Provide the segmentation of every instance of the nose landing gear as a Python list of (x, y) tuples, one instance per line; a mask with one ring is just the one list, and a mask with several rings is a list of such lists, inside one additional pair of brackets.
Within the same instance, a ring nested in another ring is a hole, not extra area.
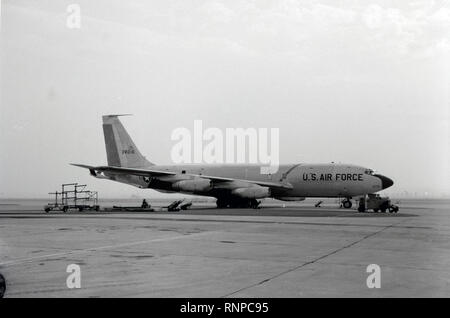
[(342, 201), (342, 206), (347, 209), (350, 209), (352, 206), (351, 198), (347, 198)]

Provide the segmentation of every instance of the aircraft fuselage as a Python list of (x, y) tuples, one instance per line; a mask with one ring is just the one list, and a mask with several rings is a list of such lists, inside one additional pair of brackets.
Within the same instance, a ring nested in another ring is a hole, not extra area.
[[(352, 197), (377, 192), (389, 186), (390, 179), (380, 175), (373, 174), (370, 169), (354, 165), (329, 163), (331, 164), (299, 164), (281, 165), (275, 174), (261, 174), (260, 166), (254, 165), (163, 165), (150, 166), (154, 170), (175, 172), (179, 175), (192, 175), (218, 176), (239, 180), (275, 182), (285, 181), (292, 185), (292, 189), (272, 189), (272, 197)], [(139, 176), (119, 175), (111, 175), (115, 181), (132, 184), (141, 188), (149, 188), (166, 192), (177, 192), (209, 196), (216, 196), (217, 189), (213, 189), (203, 192), (194, 192), (174, 191), (171, 186), (172, 182), (170, 177), (154, 179)]]

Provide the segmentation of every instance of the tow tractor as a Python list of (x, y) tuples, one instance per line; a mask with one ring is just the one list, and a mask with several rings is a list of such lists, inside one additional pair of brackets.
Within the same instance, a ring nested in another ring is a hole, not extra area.
[(388, 211), (391, 213), (396, 213), (400, 210), (398, 206), (393, 204), (392, 203), (389, 197), (382, 197), (378, 194), (368, 194), (367, 198), (363, 197), (360, 199), (359, 204), (358, 211), (363, 212), (368, 210), (372, 210), (375, 212), (380, 212), (380, 211), (384, 213)]
[(98, 192), (94, 191), (85, 190), (86, 185), (80, 185), (77, 183), (69, 183), (67, 184), (62, 184), (62, 191), (60, 192), (56, 191), (48, 194), (56, 196), (54, 202), (47, 204), (44, 208), (45, 212), (47, 213), (55, 209), (57, 209), (65, 213), (70, 209), (78, 209), (80, 212), (84, 210), (92, 210), (99, 211), (100, 207), (98, 204)]

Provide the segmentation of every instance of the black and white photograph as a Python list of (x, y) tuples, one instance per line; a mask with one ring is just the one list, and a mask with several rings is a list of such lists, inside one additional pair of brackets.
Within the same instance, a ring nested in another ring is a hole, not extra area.
[(62, 298), (123, 298), (178, 299), (170, 310), (180, 313), (198, 313), (209, 316), (231, 313), (265, 313), (278, 311), (270, 300), (312, 298), (449, 298), (450, 290), (450, 2), (440, 0), (0, 0), (0, 298)]

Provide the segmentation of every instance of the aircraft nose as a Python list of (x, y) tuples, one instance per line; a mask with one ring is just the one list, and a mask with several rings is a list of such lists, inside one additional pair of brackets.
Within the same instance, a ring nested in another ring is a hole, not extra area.
[(385, 189), (390, 187), (394, 184), (393, 180), (385, 176), (378, 174), (374, 175), (379, 178), (381, 180), (382, 184), (382, 189)]

